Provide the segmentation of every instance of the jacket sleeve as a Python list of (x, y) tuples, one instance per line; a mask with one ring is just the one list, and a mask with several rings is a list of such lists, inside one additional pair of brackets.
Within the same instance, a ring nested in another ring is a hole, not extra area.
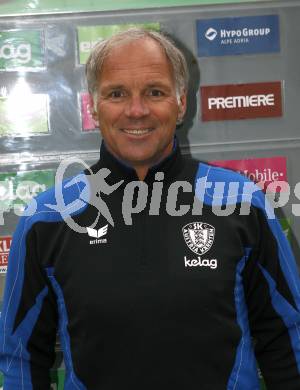
[(55, 345), (57, 321), (57, 309), (55, 296), (47, 277), (46, 271), (42, 267), (37, 256), (35, 233), (34, 227), (31, 223), (31, 218), (22, 217), (14, 234), (10, 251), (0, 324), (0, 368), (4, 375), (4, 390), (14, 390), (18, 389), (29, 390), (50, 390), (50, 375), (49, 371), (55, 361)]
[(256, 208), (257, 218), (257, 246), (252, 252), (243, 273), (243, 279), (250, 331), (253, 338), (256, 358), (268, 389), (276, 390), (283, 389), (293, 390), (300, 389), (300, 289), (299, 276), (295, 260), (288, 241), (284, 234), (278, 221), (274, 218), (268, 218), (267, 214), (263, 208)]

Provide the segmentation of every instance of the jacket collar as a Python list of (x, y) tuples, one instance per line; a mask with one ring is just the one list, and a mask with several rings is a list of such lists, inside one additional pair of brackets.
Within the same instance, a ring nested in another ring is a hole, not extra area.
[[(135, 171), (133, 168), (125, 164), (110, 153), (105, 144), (103, 140), (102, 142), (100, 152), (100, 158), (98, 162), (90, 168), (94, 172), (96, 172), (103, 167), (108, 168), (111, 172), (111, 178), (118, 180), (123, 179), (126, 181), (139, 180)], [(158, 172), (164, 172), (164, 179), (172, 179), (177, 176), (183, 165), (182, 157), (178, 143), (177, 139), (178, 138), (174, 137), (174, 144), (173, 149), (170, 155), (160, 162), (150, 168), (144, 180), (146, 182), (153, 182), (155, 179), (155, 174)]]

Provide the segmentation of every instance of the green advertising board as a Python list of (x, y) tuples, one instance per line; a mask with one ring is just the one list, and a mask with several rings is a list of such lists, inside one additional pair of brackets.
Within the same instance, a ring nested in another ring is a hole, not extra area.
[(1, 97), (0, 95), (0, 136), (25, 136), (49, 132), (48, 119), (48, 96), (44, 94), (32, 94), (16, 84), (15, 89), (9, 96)]
[(65, 370), (60, 368), (56, 370), (51, 371), (51, 390), (64, 390), (65, 371)]
[(290, 243), (291, 241), (291, 233), (292, 235), (291, 228), (291, 218), (281, 218), (279, 221), (283, 230), (283, 231), (285, 235), (289, 241)]
[[(42, 14), (62, 12), (79, 12), (102, 11), (137, 9), (163, 7), (182, 6), (197, 5), (242, 3), (251, 1), (254, 2), (265, 1), (267, 0), (125, 0), (127, 1), (121, 0), (102, 0), (101, 2), (98, 0), (0, 0), (0, 15), (37, 14)], [(273, 2), (277, 0), (268, 0), (268, 1)]]
[(5, 70), (40, 69), (44, 67), (44, 60), (42, 40), (42, 32), (37, 30), (15, 30), (11, 31), (0, 31), (0, 70)]
[(260, 390), (267, 390), (266, 386), (263, 380), (264, 379), (261, 379)]
[(159, 30), (161, 25), (158, 23), (132, 23), (130, 24), (126, 24), (103, 26), (81, 26), (77, 27), (78, 42), (79, 62), (81, 64), (85, 64), (92, 49), (97, 42), (110, 37), (118, 32), (123, 31), (129, 28), (134, 27), (142, 27), (146, 29)]
[(40, 171), (1, 173), (0, 176), (0, 212), (6, 212), (13, 210), (18, 213), (21, 213), (24, 209), (26, 204), (34, 197), (41, 192), (54, 185), (55, 172), (51, 170), (42, 170)]
[[(58, 370), (53, 370), (51, 373), (51, 390), (63, 390), (64, 388), (65, 370), (63, 369), (56, 369)], [(0, 372), (0, 390), (3, 390), (3, 376)]]

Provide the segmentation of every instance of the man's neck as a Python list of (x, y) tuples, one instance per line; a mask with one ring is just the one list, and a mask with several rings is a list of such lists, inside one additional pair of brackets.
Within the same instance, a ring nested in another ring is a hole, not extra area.
[(143, 181), (147, 175), (148, 172), (150, 168), (159, 164), (167, 158), (173, 153), (176, 148), (177, 144), (177, 141), (175, 137), (173, 142), (172, 149), (167, 151), (167, 153), (161, 157), (161, 159), (152, 162), (148, 161), (148, 163), (144, 162), (140, 164), (139, 163), (133, 164), (128, 163), (130, 162), (124, 161), (118, 157), (105, 145), (105, 147), (112, 156), (122, 164), (133, 169), (136, 173), (137, 176), (140, 181)]
[(140, 181), (143, 181), (145, 178), (147, 174), (150, 167), (144, 166), (140, 166), (136, 167), (133, 167), (136, 172), (137, 175)]

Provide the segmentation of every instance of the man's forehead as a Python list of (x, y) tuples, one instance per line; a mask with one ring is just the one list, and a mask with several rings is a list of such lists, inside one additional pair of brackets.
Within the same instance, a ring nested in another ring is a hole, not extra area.
[(111, 82), (123, 84), (124, 78), (130, 83), (130, 79), (139, 82), (142, 78), (145, 83), (153, 84), (157, 84), (163, 80), (161, 79), (173, 79), (173, 73), (171, 64), (159, 43), (151, 39), (142, 38), (138, 40), (130, 41), (112, 48), (112, 49), (106, 57), (101, 68), (98, 81), (102, 84), (106, 84)]
[(108, 56), (115, 53), (118, 54), (118, 52), (122, 51), (126, 51), (129, 49), (135, 49), (135, 48), (141, 52), (143, 52), (150, 48), (155, 51), (163, 53), (163, 49), (159, 42), (154, 39), (150, 37), (143, 37), (139, 38), (135, 38), (131, 39), (129, 38), (123, 41), (117, 42), (110, 47), (108, 51)]
[(133, 69), (136, 67), (153, 67), (153, 71), (157, 66), (157, 70), (164, 64), (170, 67), (170, 62), (160, 44), (151, 38), (142, 38), (138, 39), (122, 42), (112, 47), (107, 54), (103, 62), (102, 70), (106, 68), (118, 70), (127, 69)]

